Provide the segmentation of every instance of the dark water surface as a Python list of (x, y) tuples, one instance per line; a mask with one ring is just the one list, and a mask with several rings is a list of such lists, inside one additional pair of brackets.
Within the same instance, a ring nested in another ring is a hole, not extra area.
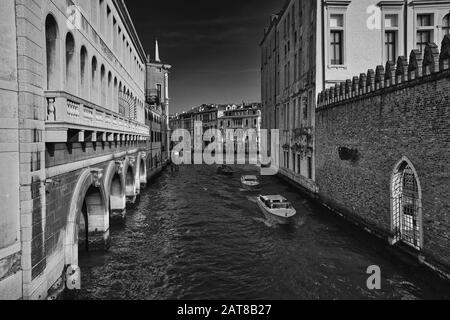
[[(111, 250), (105, 253), (80, 254), (80, 266), (82, 270), (82, 289), (77, 295), (76, 299), (411, 299), (450, 298), (449, 284), (441, 281), (416, 266), (409, 266), (387, 252), (386, 246), (343, 222), (301, 195), (298, 191), (286, 185), (276, 177), (262, 177), (262, 194), (282, 194), (292, 202), (299, 213), (295, 223), (290, 226), (280, 226), (266, 220), (253, 199), (259, 194), (241, 190), (240, 175), (256, 173), (253, 167), (241, 168), (234, 178), (216, 175), (216, 167), (200, 166), (185, 166), (175, 173), (165, 172), (148, 186), (133, 209), (128, 210), (125, 225), (111, 227)], [(374, 291), (367, 289), (367, 267), (378, 264), (382, 272), (382, 290)]]

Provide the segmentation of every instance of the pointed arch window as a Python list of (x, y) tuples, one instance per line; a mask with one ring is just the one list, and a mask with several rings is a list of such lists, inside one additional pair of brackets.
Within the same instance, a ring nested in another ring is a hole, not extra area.
[(421, 249), (423, 240), (422, 233), (422, 198), (419, 180), (416, 172), (413, 166), (407, 159), (403, 159), (394, 171), (392, 182), (392, 225), (395, 242), (401, 241), (419, 250)]

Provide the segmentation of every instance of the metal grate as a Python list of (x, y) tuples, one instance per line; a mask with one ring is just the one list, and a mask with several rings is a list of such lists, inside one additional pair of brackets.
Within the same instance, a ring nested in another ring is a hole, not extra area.
[(421, 205), (417, 180), (414, 172), (408, 164), (405, 164), (394, 178), (393, 193), (394, 214), (393, 219), (395, 236), (397, 241), (402, 241), (416, 248), (420, 249), (421, 238), (420, 231), (420, 218), (419, 216)]

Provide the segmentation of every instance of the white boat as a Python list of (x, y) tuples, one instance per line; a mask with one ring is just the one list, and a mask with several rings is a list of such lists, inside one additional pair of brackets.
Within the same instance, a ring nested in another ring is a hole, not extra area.
[(242, 186), (246, 189), (250, 189), (250, 190), (258, 188), (260, 185), (257, 176), (251, 175), (245, 175), (241, 177), (241, 182)]
[(267, 218), (275, 221), (280, 224), (288, 224), (293, 218), (296, 214), (296, 211), (290, 202), (285, 198), (279, 195), (263, 196), (261, 195), (257, 197), (257, 203), (259, 207), (263, 212)]

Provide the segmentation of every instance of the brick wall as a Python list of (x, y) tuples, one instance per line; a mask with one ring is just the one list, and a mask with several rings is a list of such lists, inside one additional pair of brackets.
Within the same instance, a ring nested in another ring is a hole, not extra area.
[[(450, 227), (449, 216), (450, 200), (449, 196), (450, 184), (450, 109), (448, 104), (450, 100), (450, 70), (448, 70), (448, 59), (450, 55), (450, 38), (446, 36), (440, 54), (436, 45), (431, 44), (423, 54), (417, 51), (412, 51), (409, 62), (403, 57), (399, 58), (397, 65), (389, 62), (385, 68), (378, 66), (375, 73), (372, 69), (366, 73), (319, 94), (319, 107), (316, 112), (316, 147), (317, 167), (316, 176), (320, 199), (332, 207), (362, 222), (384, 237), (392, 237), (391, 216), (391, 181), (394, 169), (403, 157), (407, 157), (416, 170), (422, 191), (423, 254), (431, 263), (448, 270), (450, 263)], [(357, 151), (357, 155), (351, 160), (342, 160), (338, 150), (342, 147)]]

